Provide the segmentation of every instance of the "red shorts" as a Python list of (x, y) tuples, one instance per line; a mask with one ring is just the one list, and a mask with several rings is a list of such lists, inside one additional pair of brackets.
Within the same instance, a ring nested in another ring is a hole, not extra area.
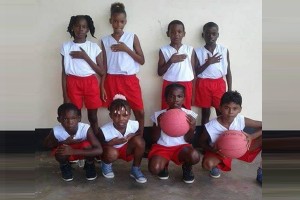
[(132, 160), (133, 160), (133, 155), (127, 155), (127, 154), (126, 152), (128, 147), (128, 143), (126, 143), (126, 144), (119, 148), (115, 148), (118, 150), (119, 154), (118, 159), (121, 159), (128, 162)]
[(97, 76), (93, 75), (86, 77), (81, 77), (70, 75), (68, 75), (66, 79), (67, 94), (70, 99), (70, 101), (74, 104), (80, 109), (83, 107), (83, 102), (84, 100), (85, 107), (88, 109), (96, 109), (102, 106), (102, 102), (100, 98), (100, 90), (98, 81)]
[[(89, 141), (86, 140), (78, 143), (68, 145), (70, 146), (74, 149), (85, 149), (89, 147), (91, 147), (91, 145)], [(79, 155), (70, 155), (68, 159), (69, 161), (80, 160), (84, 159), (86, 157)], [(57, 147), (52, 149), (51, 154), (51, 155), (55, 155), (57, 148), (60, 148), (58, 147), (64, 145), (62, 144)]]
[(168, 160), (169, 162), (170, 160), (172, 161), (177, 165), (182, 165), (183, 163), (179, 161), (179, 159), (178, 157), (180, 152), (184, 147), (189, 146), (190, 148), (191, 144), (184, 144), (176, 146), (168, 147), (157, 144), (153, 144), (148, 155), (148, 160), (149, 160), (154, 156), (159, 156), (164, 158)]
[(226, 92), (226, 84), (223, 78), (215, 79), (204, 79), (198, 78), (197, 77), (195, 89), (196, 87), (195, 94), (195, 106), (203, 108), (210, 108), (211, 106), (215, 108), (219, 108), (222, 95)]
[(164, 109), (168, 108), (168, 106), (166, 102), (165, 93), (165, 88), (169, 85), (173, 83), (177, 83), (184, 86), (185, 88), (185, 100), (183, 104), (183, 107), (190, 110), (191, 109), (192, 95), (193, 82), (192, 81), (182, 82), (172, 82), (165, 80), (163, 82), (162, 91), (161, 108)]
[(104, 104), (105, 107), (108, 107), (112, 101), (114, 96), (117, 94), (121, 94), (125, 96), (130, 106), (133, 110), (143, 110), (143, 105), (142, 94), (141, 89), (139, 83), (139, 79), (135, 76), (137, 75), (115, 75), (107, 74), (104, 84), (107, 96), (107, 100)]
[[(224, 158), (217, 154), (209, 151), (206, 151), (204, 154), (203, 160), (202, 162), (208, 157), (217, 157), (217, 158), (222, 161), (217, 165), (217, 169), (218, 168), (223, 171), (231, 171), (231, 165), (232, 159), (230, 158)], [(263, 149), (260, 147), (256, 149), (250, 152), (251, 151), (247, 151), (242, 157), (238, 158), (238, 160), (244, 161), (249, 163), (252, 162), (261, 151)]]

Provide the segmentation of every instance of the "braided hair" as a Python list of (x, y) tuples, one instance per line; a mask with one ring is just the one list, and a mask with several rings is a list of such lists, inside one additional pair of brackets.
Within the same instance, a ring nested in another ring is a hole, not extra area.
[(81, 19), (85, 19), (87, 22), (89, 30), (92, 36), (92, 37), (97, 38), (94, 36), (95, 30), (94, 24), (92, 18), (88, 15), (75, 15), (77, 16), (72, 16), (70, 19), (69, 26), (68, 24), (67, 32), (69, 32), (71, 36), (71, 37), (75, 37), (75, 35), (72, 29), (73, 29), (73, 26)]

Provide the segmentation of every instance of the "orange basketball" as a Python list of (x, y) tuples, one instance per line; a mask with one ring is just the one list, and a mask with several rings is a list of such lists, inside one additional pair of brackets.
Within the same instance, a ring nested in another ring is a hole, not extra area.
[(216, 147), (221, 150), (221, 153), (227, 157), (232, 158), (238, 158), (244, 155), (247, 151), (247, 140), (245, 134), (242, 133), (242, 131), (232, 130), (227, 130), (229, 131), (224, 131), (219, 137), (216, 142)]
[(187, 123), (186, 113), (180, 109), (170, 109), (163, 114), (160, 120), (160, 126), (163, 132), (172, 137), (177, 137), (185, 135), (188, 131), (190, 127), (189, 126), (188, 121)]

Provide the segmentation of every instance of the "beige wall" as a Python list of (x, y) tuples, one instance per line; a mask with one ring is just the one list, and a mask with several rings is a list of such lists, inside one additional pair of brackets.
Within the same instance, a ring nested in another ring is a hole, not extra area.
[[(0, 38), (1, 50), (0, 55), (1, 65), (0, 82), (1, 96), (0, 103), (2, 107), (0, 115), (0, 130), (32, 130), (36, 128), (50, 128), (56, 124), (56, 108), (62, 103), (61, 80), (61, 58), (59, 52), (61, 44), (70, 38), (66, 30), (70, 17), (79, 14), (88, 14), (93, 18), (95, 25), (97, 38), (112, 32), (111, 26), (108, 22), (110, 5), (115, 1), (103, 0), (51, 0), (31, 0), (24, 1), (8, 0), (2, 1), (0, 8), (0, 22), (1, 26)], [(247, 1), (241, 0), (214, 0), (210, 1), (198, 0), (163, 0), (159, 1), (149, 0), (122, 0), (126, 7), (128, 22), (124, 30), (136, 33), (140, 40), (145, 56), (146, 63), (142, 66), (138, 75), (142, 87), (145, 109), (146, 126), (151, 126), (150, 115), (160, 107), (161, 80), (156, 73), (159, 47), (170, 42), (165, 33), (169, 22), (174, 19), (178, 19), (184, 22), (186, 29), (186, 35), (182, 42), (197, 47), (205, 44), (200, 36), (203, 25), (210, 20), (216, 22), (220, 28), (220, 35), (218, 42), (228, 47), (230, 54), (233, 79), (233, 88), (241, 92), (243, 96), (243, 114), (251, 118), (261, 120), (262, 116), (262, 8), (260, 0)], [(100, 109), (99, 116), (101, 125), (109, 120), (108, 113), (105, 109)], [(83, 121), (87, 122), (86, 112), (83, 112)], [(89, 39), (97, 43), (97, 39), (89, 37)], [(197, 108), (193, 108), (197, 112), (201, 111)]]

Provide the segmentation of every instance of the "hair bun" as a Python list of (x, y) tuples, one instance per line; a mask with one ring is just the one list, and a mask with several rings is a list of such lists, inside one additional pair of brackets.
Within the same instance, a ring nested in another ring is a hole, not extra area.
[(127, 101), (125, 100), (127, 100), (125, 96), (121, 94), (116, 94), (113, 98), (113, 100), (120, 99)]

